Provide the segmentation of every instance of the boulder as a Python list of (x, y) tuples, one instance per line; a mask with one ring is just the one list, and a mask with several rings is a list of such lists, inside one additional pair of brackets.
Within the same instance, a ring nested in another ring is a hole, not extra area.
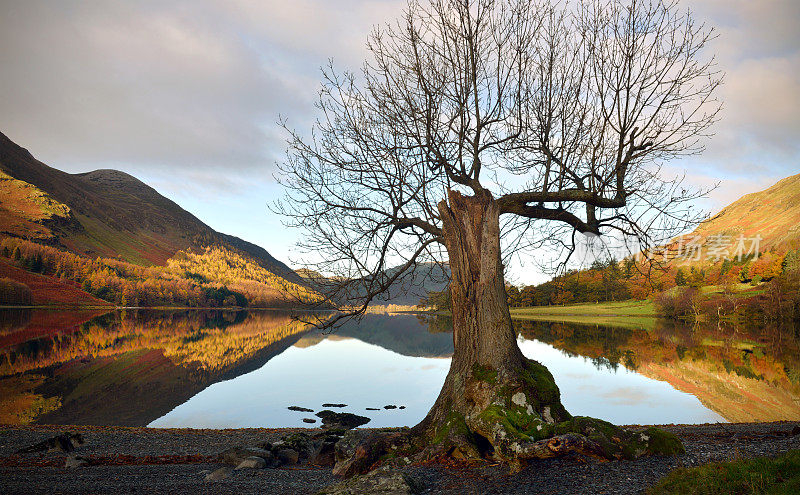
[(268, 465), (274, 458), (273, 452), (257, 447), (243, 447), (239, 446), (228, 449), (218, 455), (218, 460), (223, 463), (232, 466), (238, 466), (245, 460), (253, 456), (262, 458)]
[(354, 430), (348, 432), (341, 441), (336, 444), (335, 449), (336, 463), (332, 471), (335, 476), (344, 477), (350, 477), (354, 475), (367, 473), (381, 458), (389, 450), (399, 453), (398, 447), (408, 446), (408, 433), (395, 431), (388, 432), (384, 431), (358, 431)]
[(301, 459), (304, 459), (310, 456), (315, 450), (315, 446), (311, 436), (308, 433), (300, 432), (283, 437), (281, 441), (276, 443), (273, 447), (273, 453), (276, 453), (279, 448), (288, 448), (296, 451)]
[(307, 423), (311, 424), (316, 423), (316, 419), (308, 418), (304, 418), (301, 420), (305, 423)]
[(236, 470), (249, 469), (264, 469), (267, 465), (267, 461), (262, 457), (252, 456), (245, 459), (235, 468)]
[(226, 478), (230, 476), (233, 470), (229, 467), (225, 466), (227, 467), (222, 467), (210, 473), (205, 476), (205, 481), (218, 481)]
[(73, 468), (87, 466), (89, 462), (85, 458), (73, 454), (66, 456), (65, 467), (68, 468)]
[(309, 458), (309, 462), (314, 465), (325, 467), (333, 467), (336, 461), (335, 456), (335, 449), (336, 441), (327, 440), (323, 440)]
[(295, 450), (291, 448), (282, 448), (275, 452), (275, 456), (278, 461), (282, 464), (288, 464), (286, 465), (296, 464), (299, 460), (299, 453)]

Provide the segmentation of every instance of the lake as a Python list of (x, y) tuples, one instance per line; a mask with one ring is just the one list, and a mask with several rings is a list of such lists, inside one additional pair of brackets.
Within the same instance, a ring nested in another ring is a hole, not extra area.
[[(310, 329), (286, 311), (128, 310), (105, 313), (82, 311), (1, 310), (0, 315), (0, 423), (23, 423), (213, 428), (315, 426), (302, 422), (314, 414), (288, 410), (293, 405), (320, 411), (324, 402), (348, 404), (340, 410), (370, 417), (369, 427), (414, 425), (423, 418), (439, 393), (450, 363), (452, 340), (448, 320), (412, 315), (368, 315), (329, 334)], [(634, 320), (611, 326), (545, 321), (514, 321), (522, 353), (547, 365), (559, 385), (564, 405), (572, 414), (598, 417), (620, 424), (646, 424), (800, 420), (800, 345), (796, 329), (685, 326), (659, 320)]]

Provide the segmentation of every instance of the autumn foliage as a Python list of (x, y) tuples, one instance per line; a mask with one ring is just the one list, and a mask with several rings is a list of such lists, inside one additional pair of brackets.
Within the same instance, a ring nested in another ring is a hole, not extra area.
[(77, 287), (101, 300), (122, 306), (164, 306), (219, 307), (226, 306), (285, 307), (318, 300), (319, 296), (309, 289), (287, 281), (237, 253), (222, 247), (207, 248), (201, 253), (179, 251), (168, 261), (167, 266), (142, 266), (115, 259), (86, 257), (52, 247), (14, 238), (7, 238), (0, 240), (0, 253), (8, 263), (29, 273), (40, 274)]

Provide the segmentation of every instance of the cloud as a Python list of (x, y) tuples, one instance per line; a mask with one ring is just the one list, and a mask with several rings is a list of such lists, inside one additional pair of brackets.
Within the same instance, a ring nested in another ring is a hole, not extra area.
[(800, 133), (800, 4), (794, 0), (770, 0), (755, 2), (744, 0), (692, 0), (686, 3), (699, 20), (715, 27), (719, 36), (709, 45), (709, 52), (715, 54), (720, 69), (726, 73), (725, 81), (718, 94), (724, 105), (720, 121), (715, 128), (716, 134), (708, 144), (706, 153), (700, 158), (687, 161), (695, 175), (705, 175), (710, 179), (723, 179), (719, 200), (735, 199), (745, 192), (752, 192), (756, 186), (768, 185), (783, 177), (797, 172), (800, 147), (797, 137)]
[(139, 170), (214, 170), (221, 176), (269, 166), (283, 154), (284, 136), (276, 124), (279, 114), (292, 116), (295, 122), (310, 123), (320, 67), (328, 57), (340, 54), (352, 61), (362, 57), (363, 42), (371, 25), (393, 2), (376, 2), (361, 10), (355, 1), (345, 9), (337, 2), (135, 2), (24, 1), (3, 3), (0, 28), (0, 113), (3, 117), (3, 131), (46, 162), (73, 171), (109, 166)]

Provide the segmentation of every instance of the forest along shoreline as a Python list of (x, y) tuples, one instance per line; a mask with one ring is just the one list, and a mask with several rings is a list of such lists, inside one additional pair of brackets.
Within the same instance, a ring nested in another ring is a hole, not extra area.
[[(234, 447), (281, 446), (281, 440), (325, 434), (321, 429), (165, 429), (118, 427), (41, 425), (0, 427), (0, 493), (79, 493), (118, 490), (181, 493), (213, 488), (218, 493), (239, 493), (260, 490), (273, 492), (316, 493), (339, 482), (329, 466), (315, 466), (300, 454), (294, 463), (291, 455), (276, 468), (257, 464), (249, 468), (234, 469), (226, 464), (222, 454)], [(532, 462), (516, 473), (510, 473), (507, 468), (488, 461), (459, 462), (450, 460), (415, 463), (395, 469), (422, 493), (573, 493), (577, 492), (636, 493), (646, 489), (677, 467), (690, 467), (718, 461), (779, 455), (800, 447), (800, 422), (783, 421), (767, 423), (664, 425), (659, 426), (676, 434), (684, 443), (687, 453), (672, 457), (644, 457), (630, 461), (601, 461), (577, 456)], [(83, 444), (76, 442), (72, 453), (56, 447), (52, 451), (17, 453), (66, 432), (80, 435)], [(354, 434), (367, 435), (375, 429), (358, 429)]]

